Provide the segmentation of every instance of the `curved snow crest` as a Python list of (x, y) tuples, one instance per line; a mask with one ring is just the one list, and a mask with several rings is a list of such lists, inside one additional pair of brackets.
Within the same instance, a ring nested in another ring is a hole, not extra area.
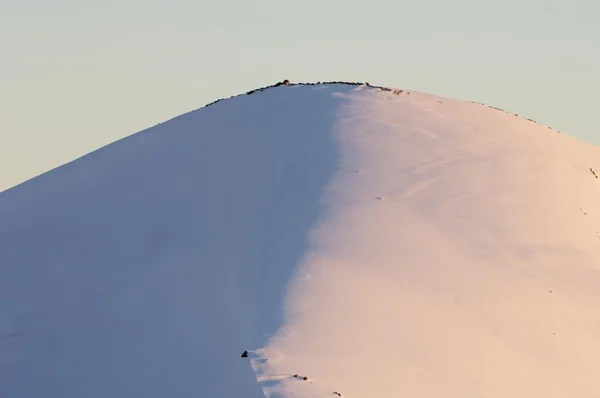
[(334, 131), (341, 148), (339, 171), (325, 190), (326, 216), (312, 234), (310, 252), (298, 269), (287, 299), (286, 324), (261, 352), (268, 359), (272, 374), (304, 373), (315, 380), (313, 385), (290, 383), (265, 386), (266, 397), (307, 397), (339, 390), (347, 397), (440, 396), (530, 397), (597, 396), (596, 363), (600, 354), (598, 306), (600, 302), (600, 184), (592, 171), (600, 168), (600, 149), (516, 117), (477, 105), (416, 93), (396, 96), (371, 90), (345, 92)]
[[(595, 338), (598, 332), (600, 217), (599, 149), (525, 120), (483, 106), (414, 92), (339, 85), (281, 86), (254, 95), (236, 97), (184, 115), (106, 147), (0, 195), (0, 397), (52, 396), (125, 397), (201, 396), (290, 398), (361, 397), (532, 397), (596, 396), (595, 362), (600, 350)], [(255, 349), (247, 359), (238, 356), (245, 349)]]
[(283, 294), (295, 268), (307, 249), (307, 235), (320, 216), (322, 191), (335, 173), (338, 153), (331, 131), (339, 101), (324, 90), (268, 91), (257, 101), (252, 97), (240, 97), (180, 117), (120, 141), (0, 194), (0, 396), (9, 398), (42, 396), (85, 397), (264, 396), (250, 368), (238, 358), (242, 349), (262, 345), (281, 325)]

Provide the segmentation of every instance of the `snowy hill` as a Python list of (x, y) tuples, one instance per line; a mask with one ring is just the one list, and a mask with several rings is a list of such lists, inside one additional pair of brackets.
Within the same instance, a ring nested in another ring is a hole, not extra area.
[(347, 398), (600, 397), (597, 373), (600, 341), (600, 149), (524, 119), (485, 106), (413, 92), (391, 91), (364, 85), (282, 85), (232, 98), (181, 116), (110, 145), (0, 194), (0, 398), (145, 397), (335, 398), (334, 391)]

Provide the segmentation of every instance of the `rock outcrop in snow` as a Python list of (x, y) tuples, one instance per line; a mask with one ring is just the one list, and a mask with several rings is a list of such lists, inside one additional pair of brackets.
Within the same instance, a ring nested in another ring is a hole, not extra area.
[(117, 142), (0, 194), (0, 397), (237, 397), (352, 398), (423, 397), (597, 397), (600, 392), (596, 371), (600, 348), (600, 182), (600, 149), (526, 120), (485, 106), (418, 93), (359, 84), (280, 85), (215, 103)]

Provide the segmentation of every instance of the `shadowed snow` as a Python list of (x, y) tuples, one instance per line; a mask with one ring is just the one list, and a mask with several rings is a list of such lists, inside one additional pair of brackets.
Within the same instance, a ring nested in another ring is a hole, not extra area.
[[(215, 103), (123, 140), (0, 194), (0, 397), (219, 397), (328, 398), (339, 392), (344, 398), (598, 397), (597, 360), (600, 355), (600, 184), (592, 172), (600, 170), (600, 149), (531, 122), (484, 106), (412, 92), (386, 91), (366, 86), (320, 85), (279, 87)], [(239, 358), (247, 348), (250, 358)]]
[(190, 396), (203, 397), (263, 396), (250, 367), (238, 357), (244, 348), (261, 346), (281, 324), (283, 294), (297, 264), (306, 251), (308, 232), (320, 215), (322, 190), (335, 171), (338, 151), (331, 134), (338, 99), (317, 91), (272, 89), (257, 99), (242, 96), (177, 118), (102, 149), (0, 195), (0, 394), (3, 398), (46, 397), (143, 397)]

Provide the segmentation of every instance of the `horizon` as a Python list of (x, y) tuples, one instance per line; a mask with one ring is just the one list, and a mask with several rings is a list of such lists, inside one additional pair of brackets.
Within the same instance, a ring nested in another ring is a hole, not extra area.
[(311, 81), (297, 81), (293, 79), (284, 78), (260, 87), (255, 87), (247, 91), (243, 91), (220, 98), (216, 98), (211, 101), (204, 104), (197, 108), (180, 113), (158, 122), (151, 126), (144, 127), (139, 130), (132, 133), (117, 137), (107, 142), (101, 143), (97, 146), (86, 151), (72, 152), (70, 158), (64, 156), (61, 162), (52, 166), (46, 165), (47, 169), (42, 170), (42, 167), (37, 167), (40, 171), (21, 180), (15, 179), (8, 179), (8, 184), (1, 185), (4, 181), (0, 179), (0, 193), (37, 177), (51, 170), (76, 160), (90, 153), (102, 148), (115, 142), (149, 129), (188, 113), (203, 109), (216, 103), (268, 89), (284, 83), (284, 81), (289, 81), (290, 85), (345, 84), (364, 84), (371, 87), (392, 90), (398, 90), (432, 95), (454, 100), (480, 105), (507, 113), (523, 119), (529, 120), (549, 128), (556, 132), (564, 134), (600, 147), (600, 141), (596, 142), (588, 140), (572, 135), (567, 132), (561, 131), (525, 115), (521, 115), (491, 104), (466, 99), (442, 96), (435, 93), (425, 92), (404, 88), (387, 86), (360, 80), (342, 80), (323, 81), (319, 80)]
[(31, 178), (107, 144), (224, 97), (228, 97), (287, 78), (296, 81), (355, 80), (491, 105), (535, 120), (564, 133), (600, 146), (596, 117), (596, 93), (600, 91), (600, 24), (600, 4), (591, 0), (581, 0), (567, 4), (558, 0), (507, 1), (500, 3), (484, 3), (473, 0), (459, 0), (450, 3), (440, 0), (412, 3), (375, 0), (369, 2), (308, 0), (300, 4), (282, 5), (274, 0), (214, 2), (210, 3), (181, 0), (169, 4), (136, 0), (103, 3), (101, 8), (87, 1), (61, 0), (51, 3), (34, 0), (27, 2), (9, 2), (0, 13), (0, 33), (8, 39), (0, 42), (3, 61), (0, 78), (0, 190)]

